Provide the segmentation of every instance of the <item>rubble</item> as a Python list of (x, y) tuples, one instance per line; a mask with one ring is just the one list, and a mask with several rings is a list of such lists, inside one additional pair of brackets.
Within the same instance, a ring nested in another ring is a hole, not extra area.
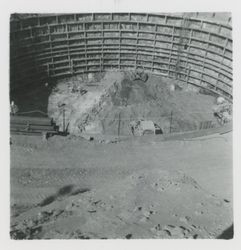
[(220, 124), (222, 125), (231, 121), (232, 121), (232, 104), (223, 98), (224, 97), (219, 96), (216, 101), (216, 105), (214, 105), (213, 110), (214, 115), (217, 119)]

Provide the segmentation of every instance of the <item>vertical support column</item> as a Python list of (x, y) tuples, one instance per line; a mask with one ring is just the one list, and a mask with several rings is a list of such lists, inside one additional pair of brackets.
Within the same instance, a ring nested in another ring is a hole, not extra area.
[(84, 22), (83, 25), (84, 30), (84, 34), (85, 44), (84, 49), (85, 63), (85, 69), (86, 73), (88, 69), (87, 60), (87, 55), (86, 57), (87, 53), (87, 40), (86, 25), (88, 23)]
[(226, 49), (224, 46), (223, 50), (221, 64), (223, 65), (224, 64), (224, 60)]
[[(217, 91), (219, 84), (220, 73), (218, 73), (217, 82), (216, 80), (215, 89)], [(219, 67), (219, 69), (220, 69), (220, 68)]]
[(189, 65), (187, 73), (186, 83), (188, 86), (190, 75), (190, 67)]
[(120, 135), (120, 131), (121, 117), (121, 112), (120, 110), (118, 117), (118, 138)]
[(101, 26), (102, 30), (101, 34), (102, 38), (101, 53), (100, 60), (100, 72), (104, 71), (104, 56), (103, 52), (104, 40), (104, 24), (102, 21)]
[(34, 28), (30, 27), (30, 38), (33, 39), (33, 29)]
[(50, 70), (49, 63), (47, 63), (47, 75), (49, 78), (50, 74)]
[(23, 25), (21, 19), (19, 22), (20, 26), (20, 30), (24, 29), (23, 28)]
[(36, 26), (40, 26), (40, 17), (38, 15), (37, 20), (38, 25)]
[(164, 23), (167, 24), (167, 15), (165, 15)]
[(219, 24), (218, 33), (221, 34), (221, 30), (222, 26), (223, 25)]
[(156, 42), (157, 30), (157, 24), (155, 24), (155, 28), (154, 41), (153, 47), (152, 60), (152, 68), (151, 70), (153, 73), (154, 69), (154, 64), (155, 52), (156, 48), (155, 50), (156, 46)]
[[(49, 25), (47, 23), (47, 27), (49, 39), (49, 40), (50, 51), (52, 66), (54, 62), (53, 59), (53, 53), (52, 44), (51, 33)], [(50, 67), (48, 63), (47, 65), (48, 77), (50, 74)], [(52, 73), (55, 74), (55, 73), (56, 72)]]
[(230, 39), (226, 38), (226, 43), (224, 47), (223, 48), (222, 59), (220, 63), (222, 65), (224, 65), (224, 59), (226, 48), (228, 44), (228, 40)]
[[(203, 57), (202, 68), (202, 72), (204, 72), (206, 59), (207, 55), (208, 43), (207, 46), (205, 53)], [(202, 78), (200, 84), (202, 87), (203, 80)]]
[(170, 68), (172, 56), (173, 48), (174, 38), (175, 26), (173, 26), (172, 32), (171, 43), (171, 47), (169, 55), (168, 70), (168, 76), (170, 76), (170, 70), (171, 72)]
[(136, 44), (136, 48), (135, 63), (135, 70), (137, 70), (138, 64), (137, 66), (138, 54), (138, 46), (139, 38), (139, 34), (140, 26), (138, 21), (137, 24), (137, 35)]
[(120, 22), (118, 23), (119, 29), (119, 58), (118, 65), (119, 63), (118, 67), (120, 71), (121, 68), (121, 35), (122, 37), (121, 28), (121, 23)]
[[(190, 29), (189, 39), (188, 44), (188, 48), (186, 52), (186, 63), (185, 67), (187, 70), (188, 73), (189, 61), (190, 47), (191, 45), (193, 33), (193, 31), (194, 30)], [(187, 76), (186, 76), (187, 78), (189, 77)]]
[(67, 49), (68, 57), (70, 68), (71, 75), (75, 74), (74, 73), (73, 61), (71, 59), (70, 49), (69, 38), (69, 27), (67, 23), (65, 25), (65, 30), (67, 38)]
[(173, 111), (171, 111), (170, 118), (170, 122), (169, 133), (172, 133), (172, 125), (173, 115)]

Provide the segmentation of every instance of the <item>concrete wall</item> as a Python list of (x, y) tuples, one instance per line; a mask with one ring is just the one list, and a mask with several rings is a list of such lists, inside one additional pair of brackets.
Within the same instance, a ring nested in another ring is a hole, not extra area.
[(37, 81), (42, 82), (47, 81), (51, 78), (61, 77), (90, 72), (99, 72), (109, 70), (123, 70), (139, 68), (143, 68), (147, 71), (183, 81), (187, 83), (211, 90), (232, 99), (232, 35), (231, 18), (228, 13), (179, 13), (171, 14), (161, 13), (157, 14), (147, 13), (87, 13), (85, 14), (55, 14), (41, 15), (33, 14), (29, 15), (15, 14), (11, 16), (10, 29), (10, 66), (11, 90), (18, 89), (24, 85), (32, 84)]

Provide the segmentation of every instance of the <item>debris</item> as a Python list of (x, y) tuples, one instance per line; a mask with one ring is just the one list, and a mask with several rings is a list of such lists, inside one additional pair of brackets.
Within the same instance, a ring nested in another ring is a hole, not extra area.
[(216, 117), (220, 124), (222, 124), (222, 125), (231, 121), (232, 119), (232, 105), (226, 100), (221, 96), (219, 96), (216, 100), (216, 106), (215, 104), (213, 108), (214, 116)]

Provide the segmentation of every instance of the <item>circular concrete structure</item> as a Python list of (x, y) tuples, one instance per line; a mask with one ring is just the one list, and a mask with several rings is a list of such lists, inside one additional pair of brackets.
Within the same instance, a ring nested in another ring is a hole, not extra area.
[(231, 17), (226, 13), (177, 13), (173, 14), (161, 13), (156, 14), (152, 13), (86, 13), (84, 14), (50, 14), (46, 15), (36, 14), (27, 15), (15, 14), (11, 15), (10, 42), (10, 52), (11, 92), (20, 89), (25, 85), (43, 83), (52, 79), (66, 77), (79, 74), (115, 70), (143, 69), (148, 72), (180, 80), (190, 85), (207, 89), (225, 97), (230, 100), (232, 99), (232, 36)]

